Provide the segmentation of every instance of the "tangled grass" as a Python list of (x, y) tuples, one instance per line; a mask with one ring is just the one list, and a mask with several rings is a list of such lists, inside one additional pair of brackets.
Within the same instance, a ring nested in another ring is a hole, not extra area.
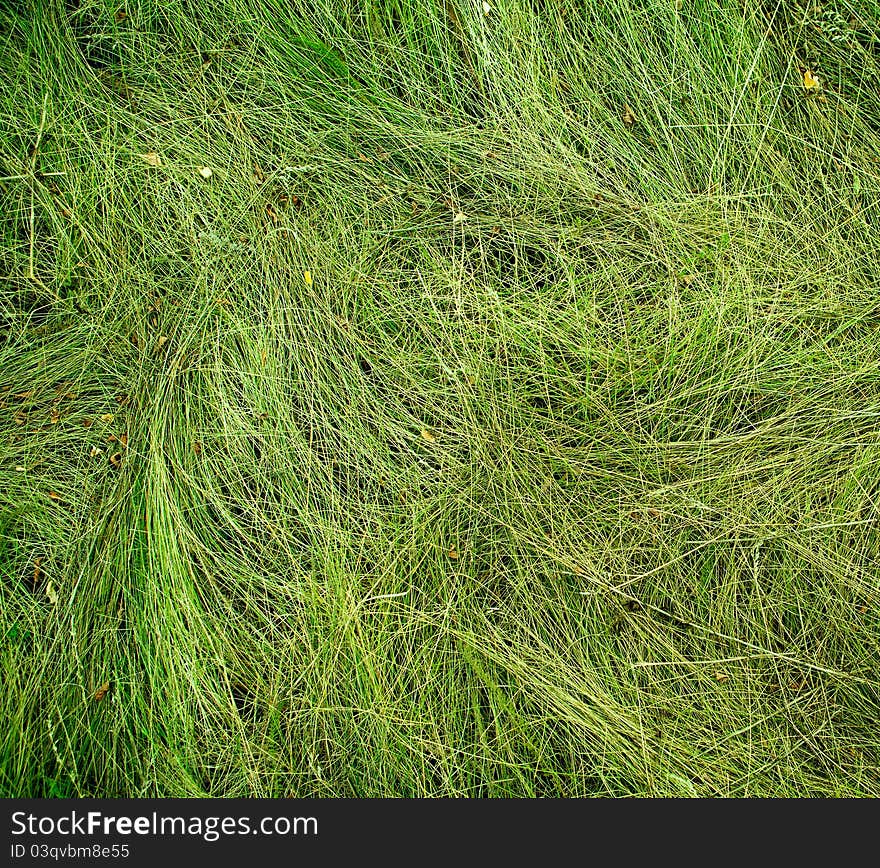
[(880, 794), (880, 218), (880, 8), (875, 0), (743, 3), (738, 0), (292, 0), (35, 0), (0, 10), (0, 670), (3, 678), (0, 789), (5, 796), (844, 796)]

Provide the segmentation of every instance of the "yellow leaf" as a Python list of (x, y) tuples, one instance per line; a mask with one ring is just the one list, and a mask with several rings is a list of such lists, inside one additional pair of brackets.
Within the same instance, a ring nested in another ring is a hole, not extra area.
[(803, 76), (804, 87), (808, 90), (818, 90), (820, 85), (819, 79), (808, 69), (804, 71)]
[(634, 125), (636, 118), (632, 110), (628, 104), (625, 104), (624, 109), (622, 116), (622, 119), (625, 125), (630, 127)]
[(428, 442), (435, 442), (435, 437), (431, 431), (427, 429), (421, 429), (421, 435), (424, 440)]
[(148, 165), (154, 167), (158, 167), (162, 165), (160, 155), (156, 152), (148, 152), (140, 155), (141, 159)]
[(49, 580), (46, 586), (46, 594), (49, 600), (52, 604), (57, 606), (58, 602), (58, 597), (54, 587), (53, 581)]
[(313, 282), (312, 276), (310, 271), (306, 270), (303, 274), (304, 283), (308, 286), (312, 286)]

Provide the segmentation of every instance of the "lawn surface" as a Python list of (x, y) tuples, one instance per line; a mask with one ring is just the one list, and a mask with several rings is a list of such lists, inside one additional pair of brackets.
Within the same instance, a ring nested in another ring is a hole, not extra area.
[(411, 0), (1, 0), (0, 22), (0, 794), (7, 796), (880, 796), (880, 9), (877, 0)]

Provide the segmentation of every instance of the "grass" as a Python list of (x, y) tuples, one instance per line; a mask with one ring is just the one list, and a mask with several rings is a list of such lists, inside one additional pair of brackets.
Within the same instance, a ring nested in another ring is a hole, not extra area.
[(880, 795), (880, 107), (880, 7), (875, 0), (743, 3), (738, 0), (364, 0), (169, 0), (160, 4), (129, 0), (7, 1), (0, 6), (0, 698), (0, 792), (7, 796), (869, 796)]

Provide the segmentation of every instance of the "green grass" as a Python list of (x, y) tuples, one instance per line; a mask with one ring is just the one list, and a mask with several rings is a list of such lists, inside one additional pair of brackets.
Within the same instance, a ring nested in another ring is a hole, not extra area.
[[(0, 469), (0, 793), (7, 796), (878, 796), (880, 785), (880, 10), (877, 0), (747, 3), (725, 0), (489, 0), (316, 0), (49, 0), (9, 4), (0, 5)], [(804, 88), (805, 68), (819, 77), (819, 91)]]

